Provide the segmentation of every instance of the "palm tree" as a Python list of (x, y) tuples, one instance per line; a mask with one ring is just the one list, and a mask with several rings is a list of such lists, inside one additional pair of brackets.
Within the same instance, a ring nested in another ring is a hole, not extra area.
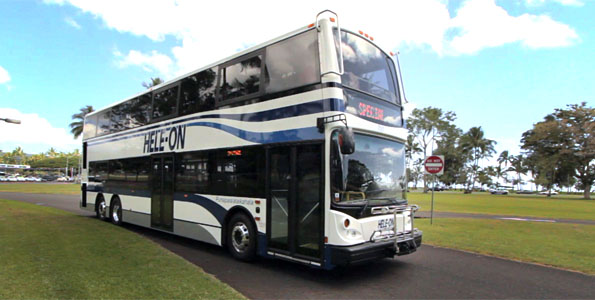
[(142, 86), (148, 89), (152, 87), (156, 86), (164, 82), (161, 78), (157, 77), (155, 78), (150, 78), (151, 80), (152, 81), (148, 83), (144, 82), (143, 81)]
[(69, 124), (69, 125), (71, 129), (71, 133), (74, 135), (74, 139), (76, 139), (82, 134), (84, 125), (84, 119), (86, 115), (94, 111), (93, 107), (89, 105), (86, 106), (80, 109), (80, 112), (72, 115), (72, 120), (76, 120)]
[(520, 191), (520, 184), (522, 183), (521, 174), (526, 174), (527, 170), (528, 171), (525, 160), (525, 156), (524, 158), (521, 153), (520, 155), (514, 156), (514, 155), (510, 157), (510, 166), (508, 170), (512, 171), (517, 173), (517, 179), (513, 181), (517, 184), (518, 191), (519, 189)]
[[(498, 168), (497, 177), (498, 175), (497, 182), (498, 187), (499, 185), (499, 178), (509, 171), (506, 168), (511, 160), (512, 156), (508, 154), (510, 153), (506, 150), (501, 152), (497, 160), (498, 164)], [(504, 165), (504, 168), (502, 168), (502, 165)]]
[(511, 157), (510, 156), (508, 151), (506, 150), (501, 152), (498, 159), (497, 160), (499, 164), (500, 165), (504, 164), (506, 168), (509, 162)]
[(469, 153), (473, 162), (471, 178), (471, 191), (474, 186), (479, 168), (478, 164), (480, 159), (483, 159), (491, 156), (495, 151), (494, 149), (495, 141), (488, 139), (484, 137), (484, 133), (480, 127), (471, 127), (469, 131), (462, 136), (461, 141), (461, 146), (464, 152)]

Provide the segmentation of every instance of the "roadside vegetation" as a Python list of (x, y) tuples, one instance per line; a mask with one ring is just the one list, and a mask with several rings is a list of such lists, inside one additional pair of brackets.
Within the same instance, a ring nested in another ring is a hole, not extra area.
[(0, 199), (0, 299), (73, 299), (103, 298), (112, 299), (173, 298), (194, 299), (244, 299), (242, 295), (199, 268), (143, 237), (124, 229), (96, 219), (79, 216), (53, 208)]
[[(519, 216), (546, 218), (595, 220), (595, 201), (585, 200), (581, 199), (580, 196), (566, 195), (561, 195), (549, 197), (538, 195), (493, 195), (486, 193), (481, 193), (467, 194), (447, 192), (435, 192), (434, 197), (434, 210), (444, 212), (466, 213)], [(421, 207), (420, 211), (430, 211), (431, 205), (431, 193), (408, 193), (408, 200), (410, 204), (416, 204)]]
[(541, 264), (578, 271), (589, 274), (595, 275), (595, 240), (595, 226), (587, 225), (512, 221), (485, 219), (435, 219), (432, 226), (427, 218), (416, 222), (416, 226), (424, 232), (423, 238), (425, 244), (458, 249), (516, 260)]
[(75, 195), (80, 193), (81, 186), (80, 184), (66, 183), (4, 183), (0, 185), (0, 192), (13, 192), (24, 193), (47, 194), (64, 194)]
[(429, 107), (413, 110), (407, 122), (410, 129), (406, 144), (407, 170), (407, 177), (412, 187), (417, 187), (419, 180), (423, 182), (424, 192), (428, 192), (431, 176), (424, 175), (423, 166), (424, 156), (432, 154), (444, 156), (444, 174), (438, 177), (439, 185), (464, 187), (465, 193), (472, 193), (486, 187), (496, 189), (503, 187), (521, 190), (523, 185), (532, 184), (539, 191), (548, 191), (574, 188), (582, 192), (584, 199), (591, 199), (590, 195), (595, 179), (595, 168), (592, 163), (595, 157), (595, 108), (588, 106), (586, 102), (568, 105), (563, 109), (556, 109), (523, 133), (520, 142), (522, 152), (515, 155), (506, 150), (502, 151), (491, 166), (484, 163), (496, 154), (495, 147), (497, 141), (488, 139), (481, 127), (472, 127), (466, 131), (455, 126), (456, 113), (433, 107)]

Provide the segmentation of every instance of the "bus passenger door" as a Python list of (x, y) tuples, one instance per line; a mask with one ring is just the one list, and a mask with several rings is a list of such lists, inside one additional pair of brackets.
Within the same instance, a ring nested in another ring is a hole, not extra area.
[(268, 160), (268, 187), (267, 203), (269, 203), (267, 219), (270, 226), (267, 231), (269, 249), (275, 252), (292, 256), (301, 257), (316, 261), (321, 261), (321, 250), (323, 243), (323, 220), (322, 209), (323, 205), (322, 190), (322, 144), (311, 144), (309, 145), (300, 145), (276, 147), (269, 149), (267, 156)]
[(173, 231), (173, 202), (174, 180), (174, 160), (172, 155), (168, 155), (166, 156), (155, 156), (151, 158), (152, 163), (151, 196), (151, 226), (160, 229)]

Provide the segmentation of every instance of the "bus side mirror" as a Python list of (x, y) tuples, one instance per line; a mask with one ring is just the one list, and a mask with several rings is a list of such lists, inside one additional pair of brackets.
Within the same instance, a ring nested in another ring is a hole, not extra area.
[(355, 143), (353, 131), (350, 128), (344, 127), (340, 129), (339, 128), (338, 140), (340, 148), (341, 153), (344, 154), (350, 154), (354, 153), (355, 149)]

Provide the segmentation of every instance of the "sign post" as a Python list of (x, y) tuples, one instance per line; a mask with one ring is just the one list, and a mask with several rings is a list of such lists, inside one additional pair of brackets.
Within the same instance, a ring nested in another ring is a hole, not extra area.
[(444, 173), (444, 155), (433, 155), (431, 156), (427, 156), (424, 160), (424, 169), (426, 174), (433, 175), (433, 183), (431, 201), (431, 218), (430, 223), (433, 224), (433, 218), (434, 196), (434, 191), (436, 187), (436, 176)]

